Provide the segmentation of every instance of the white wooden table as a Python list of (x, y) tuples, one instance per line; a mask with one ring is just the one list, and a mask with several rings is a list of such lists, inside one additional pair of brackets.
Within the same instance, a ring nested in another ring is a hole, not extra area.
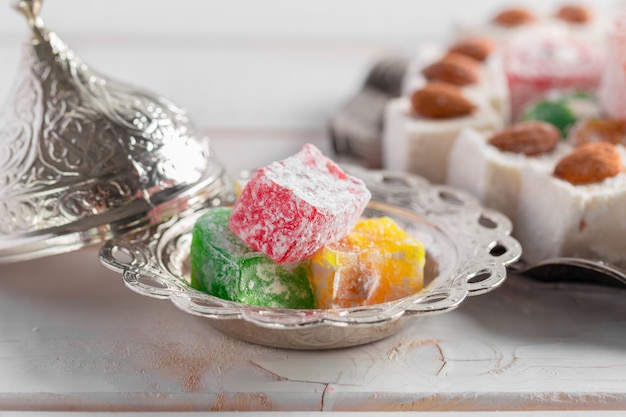
[[(0, 266), (0, 416), (9, 411), (63, 411), (102, 412), (219, 410), (224, 411), (385, 411), (457, 411), (449, 417), (487, 411), (508, 411), (516, 415), (554, 415), (549, 410), (626, 410), (626, 291), (610, 288), (536, 283), (525, 277), (512, 276), (495, 292), (469, 299), (453, 312), (412, 321), (405, 331), (375, 344), (335, 351), (286, 351), (248, 344), (221, 335), (200, 318), (181, 312), (170, 303), (139, 296), (126, 288), (118, 275), (99, 265), (96, 247), (38, 260)], [(327, 118), (358, 88), (371, 62), (381, 54), (396, 50), (409, 51), (420, 41), (444, 41), (453, 17), (462, 14), (467, 1), (441, 0), (425, 9), (422, 2), (369, 0), (339, 2), (328, 0), (307, 3), (271, 0), (206, 1), (155, 2), (151, 0), (106, 1), (57, 0), (44, 2), (44, 18), (88, 63), (103, 73), (153, 89), (186, 106), (231, 174), (290, 155), (308, 141), (329, 153), (331, 148), (325, 130)], [(27, 29), (23, 19), (7, 9), (0, 9), (0, 94), (7, 96)], [(493, 0), (472, 5), (478, 16), (502, 4)], [(547, 4), (538, 0), (530, 3), (545, 8)], [(614, 2), (597, 0), (602, 7)]]
[(224, 411), (340, 411), (344, 410), (421, 411), (608, 410), (626, 409), (626, 291), (607, 288), (536, 283), (525, 277), (511, 276), (499, 290), (466, 300), (459, 308), (449, 313), (414, 320), (404, 332), (373, 344), (340, 350), (322, 351), (294, 351), (269, 348), (241, 342), (213, 330), (202, 318), (188, 315), (169, 302), (142, 297), (126, 288), (118, 275), (99, 265), (96, 248), (0, 268), (0, 410), (163, 411), (219, 410)]

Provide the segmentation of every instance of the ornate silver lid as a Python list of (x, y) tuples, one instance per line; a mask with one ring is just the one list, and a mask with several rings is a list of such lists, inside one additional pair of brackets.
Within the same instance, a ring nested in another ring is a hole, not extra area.
[(26, 16), (32, 33), (22, 52), (22, 60), (13, 90), (0, 114), (0, 262), (18, 261), (73, 250), (160, 222), (177, 212), (225, 197), (231, 188), (222, 166), (215, 161), (208, 138), (199, 137), (184, 110), (162, 97), (110, 79), (88, 67), (56, 33), (47, 30), (40, 16), (41, 0), (21, 0), (14, 7)]

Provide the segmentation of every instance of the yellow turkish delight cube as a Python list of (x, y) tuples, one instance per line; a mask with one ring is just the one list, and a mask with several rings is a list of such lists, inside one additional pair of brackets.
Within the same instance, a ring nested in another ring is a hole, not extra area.
[(403, 230), (388, 216), (360, 220), (349, 234), (339, 241), (324, 247), (316, 252), (311, 259), (309, 278), (314, 290), (317, 308), (338, 308), (377, 304), (391, 301), (414, 294), (422, 289), (425, 258), (425, 249), (420, 241)]

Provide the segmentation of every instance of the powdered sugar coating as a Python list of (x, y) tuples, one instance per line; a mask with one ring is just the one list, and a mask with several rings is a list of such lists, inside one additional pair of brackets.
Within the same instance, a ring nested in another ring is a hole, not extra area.
[(626, 60), (626, 18), (626, 12), (621, 11), (616, 17), (611, 28), (608, 32), (607, 39), (608, 50), (607, 57), (607, 62), (604, 69), (599, 95), (603, 106), (611, 117), (621, 120), (626, 120), (626, 101), (623, 93), (626, 86), (626, 68), (624, 64)]
[(512, 220), (515, 220), (520, 190), (520, 177), (527, 164), (544, 165), (549, 172), (560, 158), (571, 151), (571, 146), (560, 142), (553, 151), (541, 155), (529, 156), (524, 154), (503, 151), (488, 143), (489, 136), (472, 129), (464, 129), (457, 138), (450, 152), (447, 176), (447, 184), (469, 192), (479, 199), (482, 204), (503, 213)]
[(314, 254), (310, 261), (309, 276), (315, 295), (317, 308), (338, 308), (370, 305), (393, 301), (413, 294), (422, 289), (425, 259), (425, 250), (422, 243), (404, 231), (390, 217), (376, 217), (359, 220), (353, 230), (341, 240), (326, 246)]
[(194, 225), (190, 254), (191, 280), (192, 287), (220, 298), (251, 305), (285, 308), (304, 308), (309, 309), (315, 307), (313, 293), (309, 283), (306, 263), (291, 263), (278, 265), (262, 253), (253, 251), (242, 241), (228, 229), (228, 225), (231, 209), (226, 207), (215, 207), (199, 218)]
[(281, 263), (299, 261), (309, 257), (318, 249), (345, 236), (353, 228), (372, 196), (362, 181), (347, 174), (313, 145), (307, 144), (296, 154), (286, 159), (257, 170), (246, 186), (233, 208), (229, 224), (230, 229), (253, 249), (263, 252), (276, 262)]
[(594, 91), (599, 87), (605, 63), (605, 56), (603, 50), (595, 45), (582, 39), (570, 36), (545, 36), (540, 34), (519, 39), (510, 45), (504, 56), (504, 65), (510, 89), (513, 114), (513, 120), (517, 120), (526, 106), (542, 98), (552, 90), (563, 91)]
[[(574, 185), (566, 181), (555, 178), (552, 174), (553, 170), (545, 166), (531, 165), (522, 174), (521, 180), (520, 199), (514, 233), (524, 249), (524, 258), (529, 264), (553, 257), (566, 256), (599, 259), (612, 263), (622, 268), (626, 266), (626, 218), (626, 171), (597, 183), (582, 185)], [(626, 170), (626, 149), (620, 145), (616, 146), (621, 156), (624, 171)]]

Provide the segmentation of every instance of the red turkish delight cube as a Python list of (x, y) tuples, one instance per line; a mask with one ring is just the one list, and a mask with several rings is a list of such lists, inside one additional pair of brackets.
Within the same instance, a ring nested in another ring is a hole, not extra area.
[(229, 224), (230, 229), (253, 249), (264, 253), (277, 263), (295, 262), (309, 257), (324, 245), (341, 239), (352, 229), (372, 196), (362, 181), (346, 173), (312, 144), (307, 144), (295, 155), (257, 170), (245, 187), (233, 208)]

